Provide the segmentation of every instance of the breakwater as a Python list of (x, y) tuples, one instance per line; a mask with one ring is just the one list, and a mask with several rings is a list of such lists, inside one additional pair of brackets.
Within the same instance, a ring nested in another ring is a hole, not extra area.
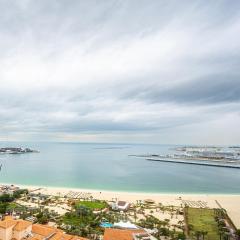
[(182, 164), (186, 164), (206, 166), (213, 167), (218, 167), (229, 168), (233, 168), (240, 169), (240, 165), (236, 166), (232, 165), (223, 165), (219, 164), (203, 163), (198, 162), (182, 161), (170, 160), (164, 159), (160, 159), (146, 158), (147, 161), (153, 161), (162, 162), (166, 162)]

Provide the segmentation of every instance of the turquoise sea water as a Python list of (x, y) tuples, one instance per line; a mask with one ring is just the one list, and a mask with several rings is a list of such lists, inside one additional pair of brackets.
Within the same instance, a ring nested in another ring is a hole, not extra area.
[(146, 192), (175, 193), (176, 192), (187, 193), (224, 193), (228, 194), (233, 193), (240, 194), (240, 169), (235, 169), (179, 164), (147, 161), (143, 158), (138, 158), (127, 156), (131, 154), (163, 154), (168, 153), (176, 146), (170, 145), (104, 144), (64, 143), (8, 143), (0, 142), (0, 147), (9, 146), (14, 146), (29, 147), (35, 149), (40, 150), (40, 153), (0, 155), (0, 163), (2, 163), (2, 169), (0, 173), (0, 182), (9, 183), (14, 183), (30, 185), (69, 187), (121, 191)]

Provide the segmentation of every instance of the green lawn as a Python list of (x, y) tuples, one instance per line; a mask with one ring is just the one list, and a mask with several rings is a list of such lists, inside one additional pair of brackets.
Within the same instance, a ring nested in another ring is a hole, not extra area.
[(190, 231), (190, 235), (191, 237), (193, 233), (197, 231), (207, 231), (207, 236), (206, 234), (205, 240), (219, 240), (218, 227), (216, 220), (215, 222), (214, 214), (214, 210), (212, 209), (206, 209), (192, 208), (188, 208), (187, 213), (188, 211), (188, 225), (192, 225), (193, 226), (193, 230)]
[(106, 208), (108, 206), (106, 202), (100, 201), (78, 201), (80, 202), (76, 203), (77, 208), (79, 206), (84, 206), (93, 210), (96, 209), (100, 209), (98, 210)]

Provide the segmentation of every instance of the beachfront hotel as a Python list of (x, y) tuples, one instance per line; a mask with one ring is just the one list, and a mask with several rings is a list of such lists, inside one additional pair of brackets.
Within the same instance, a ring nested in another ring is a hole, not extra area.
[[(14, 220), (12, 217), (8, 216), (2, 221), (0, 221), (0, 240), (88, 240), (87, 238), (71, 235), (65, 233), (61, 230), (56, 228), (45, 225), (37, 224), (33, 224), (32, 222), (24, 220)], [(150, 235), (143, 229), (120, 229), (106, 228), (104, 232), (103, 240), (135, 240), (139, 239), (146, 240), (155, 240), (157, 239)]]
[(2, 221), (0, 221), (0, 240), (86, 240), (88, 239), (77, 236), (66, 234), (61, 230), (56, 228), (44, 225), (38, 224), (34, 224), (31, 222), (23, 220), (14, 220), (12, 217), (8, 216)]

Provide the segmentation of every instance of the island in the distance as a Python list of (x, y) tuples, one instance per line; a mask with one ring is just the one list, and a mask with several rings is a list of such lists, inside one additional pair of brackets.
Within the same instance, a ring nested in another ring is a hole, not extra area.
[(34, 150), (29, 148), (13, 147), (3, 147), (5, 148), (0, 148), (0, 154), (16, 154), (31, 153), (35, 153), (39, 152), (38, 150)]

